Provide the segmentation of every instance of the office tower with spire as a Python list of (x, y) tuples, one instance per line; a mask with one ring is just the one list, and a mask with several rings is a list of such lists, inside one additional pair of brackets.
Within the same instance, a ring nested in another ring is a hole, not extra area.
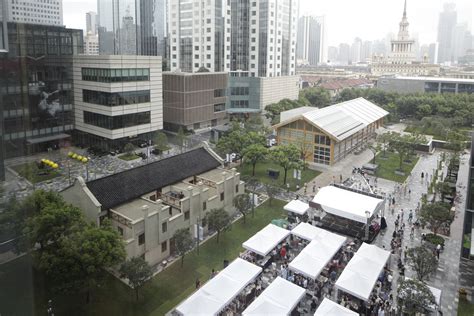
[(439, 74), (440, 69), (439, 65), (429, 64), (429, 56), (423, 56), (422, 61), (416, 61), (415, 44), (416, 44), (414, 39), (410, 37), (409, 30), (409, 24), (407, 16), (407, 1), (405, 0), (403, 13), (401, 21), (399, 24), (398, 36), (390, 41), (390, 52), (388, 58), (382, 55), (374, 55), (372, 59), (371, 72), (375, 75), (391, 75), (395, 74), (406, 75), (435, 75)]
[(325, 29), (324, 16), (317, 17), (311, 16), (303, 16), (299, 18), (298, 25), (296, 55), (298, 63), (302, 64), (315, 65), (325, 62), (327, 62), (327, 58), (325, 38)]
[(166, 0), (98, 0), (98, 15), (99, 53), (106, 55), (133, 55), (164, 56), (165, 50)]

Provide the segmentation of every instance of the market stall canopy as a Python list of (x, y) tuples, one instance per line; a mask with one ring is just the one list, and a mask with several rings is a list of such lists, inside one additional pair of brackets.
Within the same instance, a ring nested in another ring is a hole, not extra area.
[(316, 279), (317, 277), (341, 247), (347, 238), (333, 233), (328, 232), (324, 236), (322, 234), (316, 237), (301, 251), (299, 255), (290, 262), (289, 268), (294, 271), (304, 275), (312, 279)]
[(175, 310), (181, 315), (216, 315), (220, 312), (251, 282), (262, 272), (262, 268), (259, 267), (242, 259), (238, 258), (198, 290), (179, 305)]
[(359, 315), (359, 314), (348, 309), (336, 303), (329, 299), (325, 298), (324, 298), (322, 302), (319, 306), (314, 315), (315, 316), (355, 316)]
[(260, 255), (265, 256), (271, 251), (284, 239), (290, 234), (290, 231), (272, 224), (269, 224), (241, 245), (243, 245), (244, 248)]
[(309, 209), (310, 209), (309, 204), (303, 202), (299, 200), (292, 200), (284, 206), (284, 210), (300, 215), (303, 215), (307, 213)]
[(376, 246), (363, 243), (362, 245), (349, 262), (335, 283), (336, 288), (348, 293), (365, 301), (367, 301), (379, 276), (390, 256), (390, 252), (384, 250)]
[(328, 231), (312, 225), (308, 223), (303, 222), (299, 224), (296, 227), (291, 230), (291, 234), (300, 238), (305, 239), (311, 241), (316, 238), (320, 239), (327, 238), (333, 235), (335, 235), (334, 234)]
[(384, 206), (384, 200), (370, 196), (366, 194), (359, 193), (333, 186), (327, 186), (320, 189), (310, 204), (313, 207), (317, 207), (318, 204), (325, 212), (352, 220), (363, 223), (367, 223), (367, 215), (367, 211), (370, 218)]
[(280, 277), (278, 277), (244, 310), (243, 315), (289, 315), (303, 297), (306, 291), (305, 289), (294, 284)]

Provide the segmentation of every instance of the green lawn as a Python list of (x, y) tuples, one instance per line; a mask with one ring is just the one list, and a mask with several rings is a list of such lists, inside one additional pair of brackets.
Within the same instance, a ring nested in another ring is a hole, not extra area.
[(35, 162), (30, 162), (32, 163), (27, 163), (10, 167), (14, 170), (21, 176), (25, 178), (33, 184), (41, 182), (55, 178), (61, 175), (57, 170), (53, 170), (50, 166), (45, 166), (44, 169), (39, 169)]
[[(284, 176), (284, 172), (283, 168), (276, 164), (269, 162), (264, 162), (262, 163), (257, 163), (255, 170), (255, 177), (262, 183), (270, 184), (274, 184), (281, 187), (286, 188), (283, 184)], [(288, 170), (287, 181), (290, 185), (290, 190), (295, 192), (297, 183), (303, 188), (304, 183), (308, 183), (321, 173), (315, 170), (307, 169), (302, 171), (301, 177), (300, 181), (293, 178), (293, 169)], [(252, 176), (252, 164), (244, 164), (238, 168), (242, 176)], [(279, 170), (280, 174), (278, 179), (274, 180), (267, 175), (267, 169)]]
[(214, 237), (200, 247), (200, 255), (193, 251), (185, 257), (184, 267), (181, 267), (179, 261), (158, 275), (141, 290), (139, 303), (135, 302), (134, 292), (118, 280), (106, 273), (104, 285), (92, 292), (91, 302), (86, 305), (84, 295), (64, 295), (54, 296), (48, 293), (44, 278), (40, 273), (32, 271), (29, 257), (24, 257), (0, 266), (0, 315), (45, 315), (47, 299), (52, 299), (55, 315), (163, 315), (194, 291), (196, 277), (203, 283), (208, 280), (212, 269), (221, 270), (224, 258), (231, 261), (243, 250), (242, 243), (274, 219), (284, 217), (283, 207), (286, 203), (282, 201), (274, 200), (271, 207), (268, 202), (256, 209), (255, 218), (248, 214), (246, 226), (241, 219), (233, 225), (230, 230), (222, 235), (218, 245)]
[(458, 316), (470, 316), (474, 315), (474, 303), (472, 303), (465, 299), (461, 299), (460, 297), (459, 301), (458, 310)]
[(134, 160), (139, 158), (141, 157), (135, 154), (124, 154), (119, 156), (118, 157), (118, 158), (123, 160), (125, 161), (129, 161)]
[(376, 157), (376, 164), (378, 164), (378, 168), (376, 176), (382, 178), (389, 180), (398, 182), (403, 183), (409, 175), (416, 164), (419, 158), (420, 157), (412, 158), (410, 163), (403, 162), (402, 167), (405, 175), (399, 175), (395, 173), (395, 170), (399, 169), (399, 157), (397, 153), (386, 152), (386, 159), (383, 158), (383, 153), (379, 153)]

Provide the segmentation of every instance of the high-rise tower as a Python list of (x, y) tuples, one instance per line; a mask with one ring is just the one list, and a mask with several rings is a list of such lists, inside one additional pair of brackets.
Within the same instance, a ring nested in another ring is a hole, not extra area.
[(406, 8), (406, 0), (405, 0), (404, 9), (402, 19), (399, 25), (399, 30), (397, 38), (391, 41), (391, 48), (390, 59), (392, 63), (401, 64), (407, 64), (412, 63), (415, 59), (415, 54), (413, 50), (415, 43), (414, 39), (410, 38), (408, 29), (409, 25), (407, 17)]

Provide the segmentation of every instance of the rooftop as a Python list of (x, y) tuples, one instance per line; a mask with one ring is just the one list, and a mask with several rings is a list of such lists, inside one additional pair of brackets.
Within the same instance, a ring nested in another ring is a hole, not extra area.
[(117, 206), (129, 201), (140, 197), (144, 194), (154, 191), (158, 189), (181, 181), (194, 175), (198, 175), (221, 166), (220, 161), (204, 148), (199, 148), (185, 153), (167, 158), (145, 165), (92, 181), (87, 182), (87, 186), (92, 193), (102, 205), (102, 209), (109, 209)]
[(380, 80), (387, 79), (392, 79), (409, 80), (424, 81), (433, 82), (437, 82), (458, 83), (467, 83), (474, 84), (474, 79), (453, 78), (443, 77), (416, 77), (400, 76), (396, 76), (398, 77), (380, 78)]
[[(388, 112), (364, 98), (359, 98), (351, 100), (319, 109), (314, 109), (299, 115), (294, 116), (275, 125), (274, 128), (280, 127), (288, 124), (298, 119), (303, 119), (325, 132), (330, 136), (338, 141), (341, 141), (354, 134), (365, 127), (389, 114)], [(281, 117), (286, 117), (285, 112), (282, 112)]]
[(142, 207), (146, 205), (149, 207), (149, 213), (153, 212), (156, 207), (157, 209), (157, 204), (147, 200), (143, 199), (136, 199), (124, 204), (114, 208), (113, 209), (115, 212), (132, 220), (133, 221), (139, 220), (144, 218), (144, 213)]

